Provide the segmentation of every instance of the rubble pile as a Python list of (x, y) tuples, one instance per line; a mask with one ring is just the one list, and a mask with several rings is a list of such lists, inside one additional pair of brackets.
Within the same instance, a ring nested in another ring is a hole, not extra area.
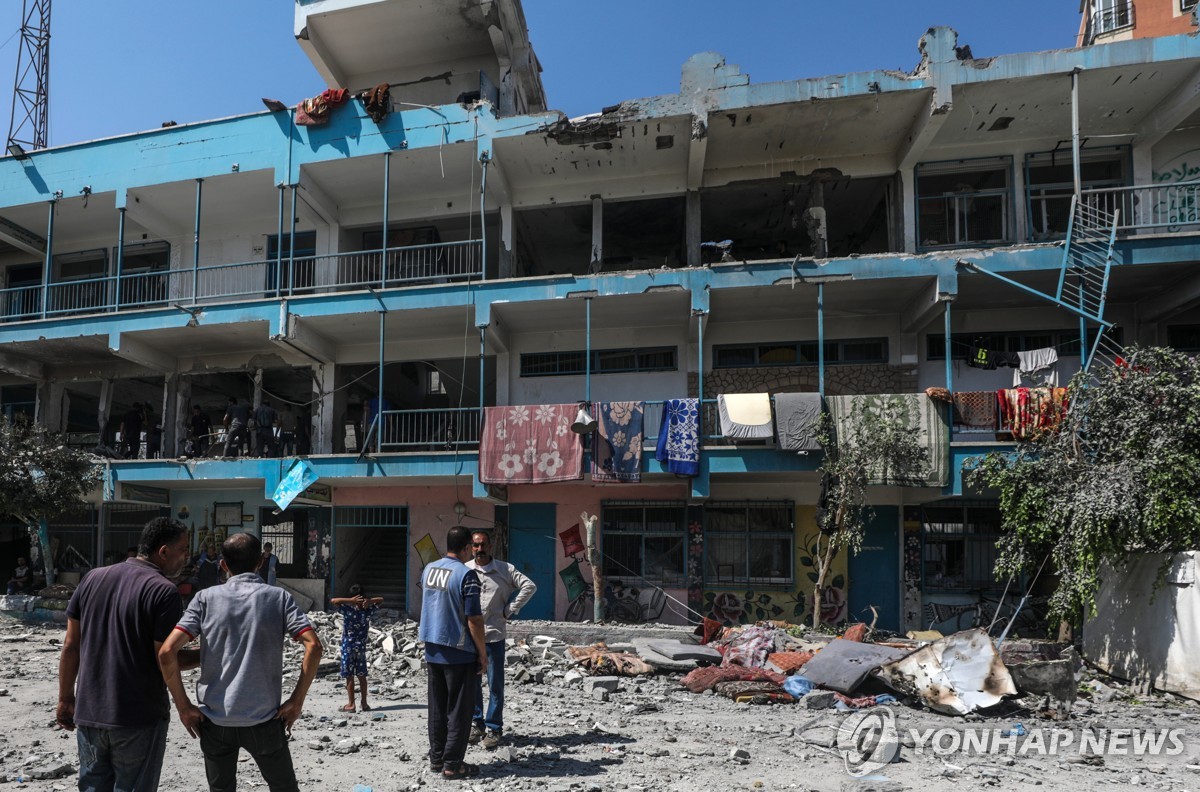
[[(949, 792), (965, 786), (1043, 785), (1049, 789), (1107, 784), (1165, 789), (1197, 788), (1200, 707), (1188, 700), (1149, 692), (1091, 672), (1059, 644), (1005, 641), (987, 667), (1005, 667), (1018, 693), (964, 715), (946, 715), (925, 702), (914, 676), (910, 693), (895, 689), (883, 677), (898, 675), (906, 658), (933, 656), (941, 665), (924, 669), (932, 679), (939, 673), (954, 682), (974, 670), (968, 649), (974, 634), (964, 633), (938, 648), (939, 635), (891, 641), (860, 627), (836, 636), (811, 634), (793, 625), (770, 623), (714, 631), (708, 644), (698, 644), (684, 629), (520, 622), (508, 650), (504, 741), (497, 750), (472, 745), (467, 758), (484, 769), (474, 789), (579, 792), (586, 790), (877, 789), (917, 788)], [(310, 613), (327, 651), (290, 745), (298, 772), (310, 789), (425, 790), (442, 784), (427, 771), (423, 653), (415, 623), (394, 613), (375, 619), (370, 633), (370, 712), (340, 713), (347, 694), (336, 668), (342, 620), (335, 614)], [(73, 789), (77, 760), (75, 735), (53, 728), (61, 624), (25, 624), (0, 616), (0, 716), (10, 728), (0, 732), (0, 788)], [(1186, 756), (1101, 755), (1064, 749), (1056, 755), (1021, 750), (1025, 739), (1086, 729), (1184, 729)], [(872, 712), (888, 712), (901, 736), (888, 760), (861, 783), (848, 777), (838, 734), (843, 725)], [(161, 789), (202, 788), (203, 762), (196, 743), (172, 720)], [(972, 729), (1016, 735), (1012, 754), (938, 753), (905, 735), (960, 734)], [(299, 673), (301, 650), (289, 642), (284, 659), (287, 689)], [(580, 660), (618, 654), (635, 676)], [(240, 787), (262, 787), (253, 761), (239, 764)], [(1061, 682), (1065, 667), (1077, 695), (1068, 712)], [(822, 661), (853, 685), (822, 676)], [(969, 701), (977, 691), (956, 688), (959, 699)], [(577, 639), (607, 634), (602, 646)], [(197, 679), (194, 671), (184, 674), (189, 688)]]

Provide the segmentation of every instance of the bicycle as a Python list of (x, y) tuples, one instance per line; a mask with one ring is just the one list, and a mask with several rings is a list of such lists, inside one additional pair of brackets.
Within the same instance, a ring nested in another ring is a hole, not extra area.
[(1019, 598), (1002, 600), (987, 595), (980, 590), (970, 592), (979, 598), (974, 602), (953, 604), (933, 602), (926, 605), (926, 615), (930, 625), (953, 621), (954, 632), (981, 627), (993, 632), (1001, 631), (1016, 617), (1009, 635), (1025, 635), (1044, 634), (1049, 630), (1047, 618), (1049, 596), (1028, 597), (1018, 614)]

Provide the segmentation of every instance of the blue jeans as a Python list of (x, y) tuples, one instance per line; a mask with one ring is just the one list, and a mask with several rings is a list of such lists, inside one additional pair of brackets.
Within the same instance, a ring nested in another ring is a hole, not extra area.
[(474, 684), (475, 688), (475, 703), (473, 717), (473, 723), (489, 730), (501, 732), (503, 727), (503, 706), (505, 655), (506, 646), (505, 640), (486, 643), (487, 662), (486, 673), (489, 691), (489, 695), (486, 718), (484, 714), (483, 703), (482, 679), (476, 675)]
[(169, 720), (163, 719), (154, 726), (138, 729), (107, 729), (77, 725), (76, 730), (80, 765), (78, 785), (80, 792), (152, 792), (158, 788), (165, 750)]

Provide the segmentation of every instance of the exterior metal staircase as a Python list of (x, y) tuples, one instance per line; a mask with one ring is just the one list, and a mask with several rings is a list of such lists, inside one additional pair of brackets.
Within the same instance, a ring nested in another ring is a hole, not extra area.
[[(959, 260), (960, 267), (989, 276), (1053, 303), (1078, 316), (1081, 323), (1081, 361), (1083, 370), (1087, 372), (1098, 358), (1111, 365), (1121, 353), (1121, 347), (1112, 334), (1113, 324), (1104, 318), (1117, 229), (1121, 211), (1119, 206), (1106, 206), (1101, 198), (1072, 196), (1070, 216), (1056, 293), (1051, 295), (990, 270), (977, 262)], [(1096, 326), (1095, 334), (1089, 346), (1086, 341), (1088, 325)]]

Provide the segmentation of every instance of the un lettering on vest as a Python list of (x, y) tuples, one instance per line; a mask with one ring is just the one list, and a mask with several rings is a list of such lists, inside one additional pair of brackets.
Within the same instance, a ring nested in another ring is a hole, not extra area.
[(445, 591), (448, 583), (452, 574), (452, 570), (443, 568), (432, 567), (426, 572), (425, 587), (429, 589), (433, 589)]

